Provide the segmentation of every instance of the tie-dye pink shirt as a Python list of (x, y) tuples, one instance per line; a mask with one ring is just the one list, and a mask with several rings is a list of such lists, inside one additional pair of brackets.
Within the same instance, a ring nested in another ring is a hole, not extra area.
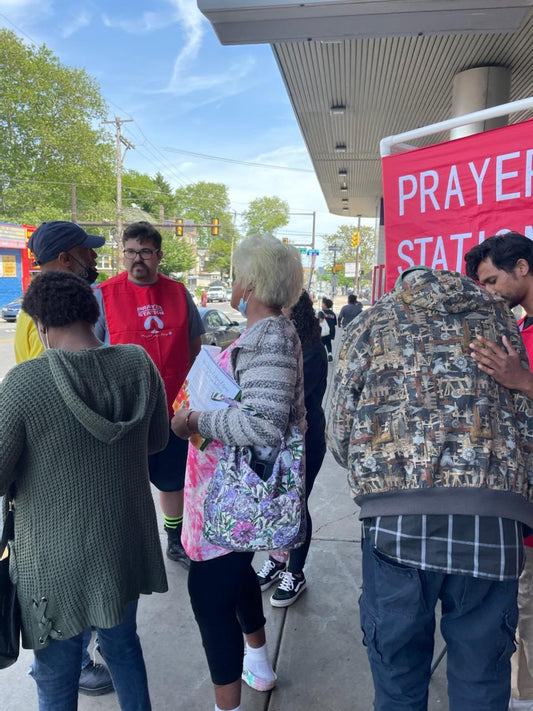
[[(205, 539), (202, 534), (204, 521), (203, 516), (204, 501), (206, 496), (209, 483), (214, 473), (216, 465), (222, 455), (224, 446), (220, 441), (212, 440), (203, 452), (190, 444), (189, 448), (184, 491), (184, 513), (182, 533), (182, 543), (187, 554), (193, 561), (200, 561), (212, 559), (232, 552), (214, 545)], [(231, 352), (241, 339), (243, 335), (216, 357), (217, 363), (226, 373), (233, 375), (230, 357)]]

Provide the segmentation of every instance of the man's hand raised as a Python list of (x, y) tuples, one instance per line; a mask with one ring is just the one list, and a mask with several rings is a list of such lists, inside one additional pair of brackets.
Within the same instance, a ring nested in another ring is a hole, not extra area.
[(506, 336), (502, 337), (503, 347), (488, 339), (478, 335), (470, 345), (472, 358), (478, 363), (479, 368), (490, 375), (499, 383), (505, 387), (526, 393), (529, 397), (533, 397), (533, 374), (522, 366), (520, 355), (513, 347)]

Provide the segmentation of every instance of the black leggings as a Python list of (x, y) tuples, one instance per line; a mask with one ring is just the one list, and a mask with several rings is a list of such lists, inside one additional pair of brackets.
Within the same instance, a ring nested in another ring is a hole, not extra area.
[(192, 607), (201, 635), (213, 684), (222, 685), (231, 683), (241, 678), (244, 652), (243, 633), (250, 634), (264, 626), (265, 620), (263, 612), (261, 592), (256, 573), (252, 567), (253, 553), (230, 553), (220, 557), (201, 562), (191, 561), (188, 582), (188, 586)]
[(317, 475), (321, 467), (326, 451), (326, 445), (323, 441), (323, 446), (315, 451), (309, 453), (306, 463), (306, 492), (305, 496), (306, 508), (306, 537), (302, 546), (291, 551), (287, 567), (288, 571), (294, 574), (299, 574), (303, 571), (312, 538), (312, 521), (308, 507), (308, 500), (310, 495)]
[(332, 354), (332, 341), (331, 336), (322, 336), (321, 340), (325, 347), (329, 356)]

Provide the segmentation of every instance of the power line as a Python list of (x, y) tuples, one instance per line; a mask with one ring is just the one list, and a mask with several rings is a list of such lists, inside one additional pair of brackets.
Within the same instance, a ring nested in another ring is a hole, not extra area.
[(310, 169), (296, 168), (271, 164), (245, 161), (223, 157), (189, 151), (181, 149), (166, 146), (161, 149), (173, 152), (209, 160), (244, 165), (254, 167), (258, 167), (272, 169), (308, 173), (315, 173), (315, 171)]

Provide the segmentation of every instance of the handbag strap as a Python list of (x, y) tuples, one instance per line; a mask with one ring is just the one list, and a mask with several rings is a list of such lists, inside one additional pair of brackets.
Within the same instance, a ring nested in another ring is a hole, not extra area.
[(13, 483), (9, 488), (7, 504), (8, 509), (4, 520), (2, 532), (0, 558), (2, 557), (8, 544), (8, 541), (14, 539), (14, 520), (15, 498), (15, 484)]

